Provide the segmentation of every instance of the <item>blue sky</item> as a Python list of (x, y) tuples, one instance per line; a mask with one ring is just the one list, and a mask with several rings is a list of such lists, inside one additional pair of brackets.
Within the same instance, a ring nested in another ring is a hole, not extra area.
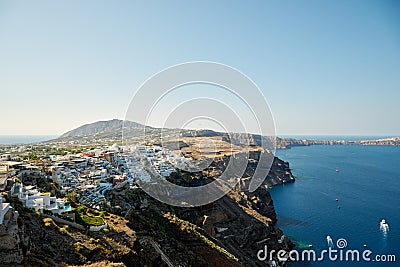
[(2, 120), (0, 134), (59, 134), (85, 123), (115, 118), (124, 118), (127, 107), (136, 89), (148, 78), (157, 72), (172, 65), (195, 60), (220, 62), (238, 69), (250, 77), (260, 88), (266, 97), (274, 115), (278, 134), (319, 134), (400, 135), (400, 15), (399, 1), (328, 1), (263, 1), (247, 3), (243, 1), (33, 1), (0, 1), (0, 80)]

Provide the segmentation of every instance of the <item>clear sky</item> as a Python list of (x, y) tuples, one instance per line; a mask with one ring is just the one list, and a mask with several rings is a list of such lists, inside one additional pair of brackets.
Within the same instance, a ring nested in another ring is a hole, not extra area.
[(278, 134), (321, 134), (400, 135), (400, 2), (383, 0), (317, 1), (102, 1), (10, 1), (0, 1), (0, 65), (1, 115), (0, 134), (59, 134), (86, 123), (115, 118), (124, 118), (127, 107), (136, 89), (151, 75), (174, 64), (196, 60), (220, 62), (238, 69), (253, 79), (266, 96), (273, 112)]

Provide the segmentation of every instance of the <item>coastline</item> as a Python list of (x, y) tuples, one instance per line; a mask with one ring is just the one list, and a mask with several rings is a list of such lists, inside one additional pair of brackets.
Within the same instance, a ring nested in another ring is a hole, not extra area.
[(50, 140), (55, 139), (59, 136), (57, 135), (0, 135), (0, 146), (21, 145), (27, 145), (36, 143), (45, 142)]
[(351, 139), (347, 138), (333, 139), (313, 139), (305, 137), (304, 139), (288, 138), (283, 138), (277, 137), (277, 149), (285, 149), (297, 146), (325, 145), (350, 145), (373, 146), (400, 146), (400, 137), (389, 137), (373, 139), (365, 139), (361, 137), (358, 140), (357, 137), (351, 137)]

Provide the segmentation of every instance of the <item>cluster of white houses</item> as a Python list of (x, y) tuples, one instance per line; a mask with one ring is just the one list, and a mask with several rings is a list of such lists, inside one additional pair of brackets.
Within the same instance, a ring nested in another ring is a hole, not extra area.
[(116, 152), (120, 149), (115, 145), (104, 151), (97, 150), (92, 152), (88, 152), (72, 157), (66, 158), (66, 157), (55, 159), (56, 161), (51, 168), (53, 181), (59, 185), (62, 193), (75, 192), (78, 194), (78, 198), (81, 203), (100, 210), (102, 205), (106, 202), (105, 193), (113, 187), (113, 186), (126, 180), (127, 174), (122, 170), (121, 165), (120, 158)]
[[(50, 156), (51, 164), (51, 176), (46, 177), (59, 185), (61, 193), (76, 192), (80, 202), (94, 208), (100, 209), (102, 204), (106, 202), (105, 195), (108, 190), (121, 183), (129, 183), (132, 189), (136, 188), (136, 181), (151, 182), (150, 168), (163, 177), (167, 177), (175, 171), (175, 167), (187, 167), (191, 163), (185, 158), (158, 146), (140, 146), (124, 147), (125, 152), (117, 144), (106, 149), (100, 150), (99, 149), (77, 155), (55, 156)], [(24, 186), (19, 180), (23, 174), (28, 175), (34, 172), (43, 175), (42, 170), (28, 162), (15, 161), (8, 155), (2, 155), (0, 161), (0, 192), (4, 192), (8, 186), (10, 196), (16, 197), (27, 207), (41, 212), (45, 210), (60, 214), (70, 209), (64, 199), (59, 199), (47, 192), (43, 192), (34, 186)], [(2, 223), (5, 215), (9, 209), (9, 204), (1, 201), (0, 222)]]
[(187, 169), (190, 167), (190, 163), (188, 159), (169, 150), (163, 148), (159, 146), (134, 146), (130, 148), (130, 154), (135, 156), (126, 156), (127, 160), (127, 164), (130, 171), (134, 179), (139, 179), (144, 182), (150, 182), (150, 177), (148, 173), (144, 168), (145, 163), (143, 163), (143, 159), (144, 160), (151, 163), (151, 168), (156, 171), (159, 175), (163, 177), (167, 177), (171, 175), (171, 173), (175, 172), (176, 168), (183, 169)]
[[(97, 149), (90, 152), (75, 155), (57, 156), (49, 156), (51, 165), (51, 176), (44, 176), (48, 179), (52, 179), (59, 186), (61, 193), (76, 192), (81, 203), (100, 209), (101, 205), (106, 202), (104, 195), (109, 190), (115, 185), (123, 182), (129, 178), (131, 184), (133, 184), (132, 177), (129, 172), (125, 161), (117, 154), (121, 150), (116, 144), (106, 149)], [(14, 183), (16, 177), (19, 182), (23, 175), (29, 175), (35, 173), (43, 176), (41, 169), (26, 162), (18, 161), (14, 161), (8, 156), (1, 156), (0, 163), (0, 193), (10, 189), (11, 196), (18, 196), (19, 200), (27, 207), (40, 211), (47, 210), (56, 213), (62, 213), (65, 209), (65, 201), (52, 196), (47, 192), (41, 192), (40, 188), (36, 188), (33, 186), (25, 186), (20, 183)]]
[(70, 206), (66, 204), (64, 199), (57, 198), (53, 196), (48, 192), (41, 192), (34, 186), (25, 186), (20, 183), (14, 183), (9, 193), (11, 197), (18, 197), (19, 201), (22, 202), (25, 207), (33, 209), (36, 211), (42, 212), (45, 210), (52, 212), (54, 214), (60, 214), (70, 210)]

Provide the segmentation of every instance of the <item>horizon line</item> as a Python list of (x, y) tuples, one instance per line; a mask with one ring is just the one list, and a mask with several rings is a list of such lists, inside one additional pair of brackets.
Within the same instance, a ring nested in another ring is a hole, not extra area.
[[(379, 133), (375, 134), (353, 134), (355, 133), (348, 134), (344, 133), (338, 134), (326, 133), (320, 134), (322, 133), (285, 133), (283, 134), (278, 134), (274, 135), (277, 137), (284, 136), (365, 136), (365, 137), (369, 136), (373, 137), (374, 136), (381, 136), (396, 137), (400, 137), (400, 134), (383, 134)], [(27, 136), (60, 136), (64, 134), (65, 133), (59, 134), (1, 134), (0, 132), (0, 136), (6, 137), (16, 136), (20, 137)], [(189, 130), (213, 130), (211, 129), (201, 128), (198, 129), (186, 129)], [(257, 135), (259, 133), (248, 133)]]

